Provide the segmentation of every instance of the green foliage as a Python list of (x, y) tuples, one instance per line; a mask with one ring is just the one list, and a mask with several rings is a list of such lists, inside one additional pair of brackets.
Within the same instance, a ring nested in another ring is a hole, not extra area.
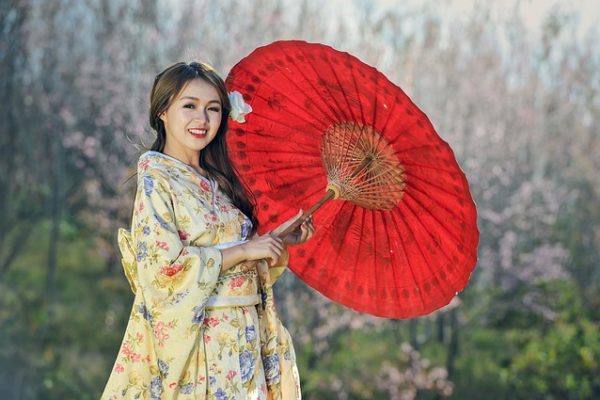
[[(419, 392), (421, 398), (436, 398), (436, 393), (443, 393), (445, 375), (438, 370), (431, 368), (435, 363), (423, 358), (407, 344), (398, 340), (397, 333), (391, 324), (384, 329), (362, 330), (346, 330), (335, 336), (331, 342), (331, 347), (316, 360), (311, 346), (303, 347), (298, 356), (298, 365), (301, 372), (303, 392), (307, 398), (322, 399), (336, 399), (344, 397), (352, 399), (389, 399), (392, 393)], [(396, 371), (405, 375), (393, 376)], [(392, 370), (392, 374), (385, 373)]]
[(0, 398), (41, 399), (97, 399), (110, 371), (123, 333), (131, 299), (129, 287), (122, 275), (107, 276), (102, 259), (96, 255), (93, 235), (80, 236), (72, 224), (63, 224), (60, 229), (66, 238), (59, 242), (60, 257), (54, 287), (48, 288), (46, 262), (47, 247), (49, 232), (48, 224), (42, 223), (30, 239), (27, 249), (15, 263), (0, 286), (0, 383)]
[(507, 383), (518, 393), (522, 394), (522, 398), (557, 399), (596, 398), (600, 393), (600, 331), (597, 325), (585, 319), (579, 319), (572, 322), (557, 322), (554, 328), (541, 338), (529, 342), (520, 354), (515, 355), (507, 374)]

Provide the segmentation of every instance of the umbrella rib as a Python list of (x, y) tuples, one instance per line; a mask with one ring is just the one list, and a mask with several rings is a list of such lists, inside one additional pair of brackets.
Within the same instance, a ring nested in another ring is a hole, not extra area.
[[(424, 210), (424, 212), (431, 216), (433, 220), (435, 220), (438, 224), (448, 235), (456, 243), (461, 243), (459, 239), (454, 235), (452, 231), (449, 230), (447, 226), (443, 223), (433, 214), (413, 195), (407, 194), (412, 200)], [(407, 207), (411, 207), (406, 202)], [(434, 236), (429, 235), (434, 239)], [(451, 259), (447, 257), (450, 262)], [(422, 223), (420, 224), (425, 227)], [(445, 252), (444, 253), (445, 256)]]
[[(422, 202), (417, 199), (414, 195), (407, 193), (407, 196), (410, 198), (418, 205), (422, 208), (424, 212), (431, 216), (438, 224), (441, 228), (447, 232), (447, 233), (454, 241), (459, 242), (459, 241), (452, 231), (448, 229), (447, 225), (446, 225), (440, 221), (437, 217), (430, 212), (428, 208), (424, 206)], [(420, 193), (421, 193), (426, 196), (427, 195), (419, 191), (416, 191)], [(453, 216), (455, 214), (449, 213)]]
[[(457, 243), (461, 243), (448, 229), (446, 225), (440, 222), (441, 221), (431, 213), (423, 205), (418, 199), (411, 195), (409, 197), (434, 219), (438, 224), (443, 229), (447, 232), (449, 237)], [(449, 262), (453, 260), (447, 255), (442, 246), (438, 246), (438, 247), (444, 255)], [(425, 228), (425, 225), (418, 219), (421, 226)], [(434, 238), (430, 233), (430, 237), (435, 240), (435, 236)], [(426, 230), (428, 233), (430, 231)], [(409, 208), (411, 207), (407, 205)]]
[[(285, 170), (298, 169), (298, 168), (307, 169), (318, 169), (316, 168), (322, 169), (322, 165), (318, 164), (320, 165), (305, 165), (301, 166), (299, 165), (281, 166), (277, 166), (276, 170), (277, 172)], [(272, 168), (269, 168), (261, 169), (252, 169), (252, 173), (256, 175), (259, 175), (267, 173), (272, 172), (276, 169)], [(314, 179), (314, 175), (310, 177)]]
[(337, 150), (335, 159), (339, 160), (343, 160), (347, 159), (351, 149), (353, 152), (356, 147), (356, 143), (352, 139), (352, 135), (355, 134), (355, 127), (351, 129), (346, 125), (342, 126), (344, 127), (340, 127), (336, 130), (333, 131), (338, 133), (341, 129), (341, 134), (338, 139), (341, 140), (341, 145), (336, 147)]
[[(316, 123), (320, 123), (324, 120), (321, 118), (317, 118), (307, 119), (288, 110), (290, 108), (286, 108), (287, 114), (295, 117), (307, 124), (311, 125), (318, 130), (322, 130), (323, 128), (314, 124)], [(277, 93), (277, 90), (266, 80), (261, 81), (261, 86), (263, 85), (269, 87), (273, 92)], [(268, 104), (270, 99), (263, 96), (258, 95), (258, 89), (254, 98), (261, 99)], [(298, 108), (298, 109), (302, 109), (302, 107), (292, 99), (287, 96), (285, 98), (292, 104)], [(254, 117), (261, 117), (268, 120), (272, 121), (272, 118), (263, 117), (255, 111), (254, 113)], [(319, 110), (326, 119), (330, 116), (322, 110)], [(252, 74), (253, 72), (249, 70), (245, 71)], [(300, 89), (296, 84), (295, 86), (300, 90)]]
[[(360, 252), (362, 245), (363, 231), (364, 230), (360, 229), (358, 244), (358, 246), (356, 252), (356, 259), (358, 262), (359, 258)], [(361, 229), (364, 226), (365, 214), (364, 208), (354, 207), (356, 208), (352, 211), (360, 209), (362, 212), (362, 216), (361, 214), (362, 219), (360, 225)], [(359, 268), (353, 268), (353, 283), (357, 281), (356, 277), (358, 269)]]
[[(415, 180), (419, 181), (444, 193), (463, 200), (468, 202), (473, 200), (469, 198), (462, 196), (457, 196), (457, 194), (435, 184), (429, 181), (423, 179), (417, 175), (410, 175), (411, 177), (417, 179)], [(425, 194), (426, 192), (423, 190), (417, 190), (420, 192)], [(412, 188), (415, 188), (415, 185), (411, 185)]]
[[(331, 107), (330, 108), (338, 118), (340, 117), (336, 111), (335, 113), (335, 110), (340, 111), (342, 114), (343, 119), (347, 119), (345, 114), (343, 110), (335, 99), (332, 93), (327, 86), (328, 85), (323, 85), (331, 97), (331, 98), (336, 105), (337, 108)], [(308, 63), (308, 64), (312, 69), (316, 75), (316, 76), (320, 76), (318, 71), (316, 70), (314, 65), (312, 63)], [(303, 71), (299, 70), (301, 75), (305, 78), (307, 82), (311, 82), (310, 80), (306, 79), (306, 76), (301, 72)], [(303, 49), (299, 50), (303, 53), (303, 56), (308, 58)], [(318, 90), (311, 84), (315, 93), (318, 93)], [(325, 103), (328, 104), (330, 103)], [(341, 117), (340, 120), (342, 119)]]
[[(404, 153), (407, 152), (412, 152), (423, 149), (435, 148), (441, 145), (442, 144), (429, 143), (431, 144), (425, 144), (417, 146), (406, 148), (402, 148), (400, 151)], [(395, 141), (390, 142), (390, 144), (395, 144), (399, 141), (400, 137), (399, 137), (394, 140)]]
[(289, 187), (300, 182), (302, 182), (310, 180), (314, 180), (316, 178), (313, 176), (307, 176), (309, 177), (301, 178), (297, 178), (294, 182), (290, 182), (286, 183), (283, 185), (279, 186), (280, 190), (282, 188)]
[[(437, 171), (439, 171), (449, 173), (453, 173), (457, 172), (456, 170), (452, 170), (436, 167), (438, 166), (431, 165), (427, 165), (411, 163), (412, 162), (401, 161), (401, 164), (405, 166), (420, 167), (418, 168), (431, 169)], [(411, 174), (407, 169), (406, 172), (407, 174), (412, 176), (416, 176), (417, 175)]]
[[(292, 116), (305, 123), (308, 125), (312, 126), (315, 130), (322, 131), (324, 128), (315, 124), (315, 122), (320, 123), (324, 120), (320, 119), (307, 119), (291, 111), (287, 106), (285, 111), (288, 116)], [(275, 120), (268, 116), (264, 116), (257, 112), (255, 112), (253, 118), (260, 118), (264, 119), (268, 121), (277, 122), (281, 125), (285, 127), (293, 130), (297, 130), (296, 127), (291, 126), (283, 124), (281, 119)], [(266, 98), (257, 94), (254, 98), (262, 99), (263, 101), (268, 102)], [(301, 108), (298, 104), (288, 98), (289, 102), (298, 108)], [(287, 118), (288, 120), (291, 118)]]
[(350, 111), (350, 120), (357, 121), (357, 119), (351, 106), (348, 98), (346, 93), (343, 89), (343, 87), (339, 78), (333, 66), (329, 57), (327, 57), (327, 59), (326, 64), (329, 66), (332, 73), (336, 80), (338, 86), (343, 94), (343, 100), (345, 101), (347, 109)]
[[(376, 213), (381, 216), (381, 222), (383, 226), (385, 234), (385, 238), (387, 243), (387, 250), (390, 257), (390, 263), (389, 267), (390, 267), (393, 278), (394, 285), (392, 287), (396, 295), (396, 304), (400, 307), (401, 302), (397, 288), (398, 280), (396, 274), (396, 268), (394, 268), (394, 261), (395, 255), (391, 249), (390, 236), (387, 232), (391, 232), (391, 228), (388, 225), (386, 221), (386, 217), (389, 213)], [(397, 229), (397, 225), (393, 225), (394, 228)]]
[[(372, 123), (374, 129), (376, 130), (374, 124), (377, 119), (378, 113), (377, 114), (378, 108), (378, 103), (379, 81), (380, 75), (384, 75), (383, 74), (379, 74), (377, 70), (375, 68), (375, 74), (376, 80), (375, 85), (375, 89), (373, 92), (373, 99), (372, 104), (373, 102), (372, 121), (371, 119)], [(378, 139), (379, 139), (378, 145), (380, 143), (384, 136), (380, 134)]]
[[(464, 223), (468, 223), (457, 215), (448, 208), (441, 203), (440, 202), (436, 202), (440, 208), (447, 212), (450, 215), (454, 217), (459, 221)], [(422, 195), (427, 197), (429, 196), (426, 190), (420, 189), (417, 185), (413, 185), (411, 186), (413, 190), (413, 191), (422, 194)], [(463, 200), (468, 201), (470, 201), (462, 197), (457, 197)], [(454, 193), (449, 193), (451, 192), (444, 191), (445, 193), (454, 195)], [(440, 189), (438, 190), (442, 191), (444, 190)], [(436, 186), (432, 185), (430, 185), (434, 187)]]
[[(417, 287), (418, 290), (417, 280), (413, 270), (409, 255), (406, 248), (403, 240), (399, 240), (400, 245), (402, 246), (402, 250), (406, 260), (407, 266), (413, 281), (412, 287)], [(412, 232), (409, 227), (406, 221), (402, 218), (400, 218), (401, 223), (405, 226), (406, 230)], [(419, 296), (418, 298), (421, 304), (421, 309), (423, 310), (425, 309), (425, 305), (422, 298)], [(399, 226), (396, 220), (396, 214), (392, 213), (392, 218), (395, 222), (395, 226)], [(408, 285), (404, 288), (412, 286)], [(420, 294), (420, 288), (419, 291)]]
[[(352, 67), (350, 76), (351, 75), (354, 86), (355, 91), (359, 100), (359, 107), (361, 115), (361, 123), (366, 124), (365, 114), (364, 112), (363, 105), (363, 101), (361, 101), (361, 92), (357, 83), (355, 74), (356, 70), (357, 69), (353, 68)], [(352, 61), (353, 56), (352, 58), (349, 53), (345, 53), (346, 59), (352, 59), (349, 61)]]
[[(373, 115), (373, 122), (376, 120), (378, 113), (377, 114), (378, 109), (379, 99), (378, 95), (380, 86), (380, 78), (385, 78), (384, 74), (379, 72), (375, 67), (371, 67), (375, 74), (376, 79), (375, 86), (374, 96), (373, 104), (374, 102), (373, 110), (374, 108)], [(377, 132), (380, 133), (377, 137), (377, 144), (376, 148), (380, 146), (383, 141), (386, 147), (390, 146), (390, 142), (386, 139), (385, 140), (382, 132)], [(387, 100), (385, 97), (385, 91), (384, 94), (384, 99)], [(391, 113), (389, 118), (388, 116), (388, 122), (391, 115)], [(385, 125), (387, 127), (387, 120)], [(376, 130), (375, 126), (372, 127)], [(384, 89), (383, 87), (380, 88)]]
[(275, 150), (278, 153), (292, 154), (296, 155), (311, 156), (318, 157), (312, 152), (301, 152), (293, 150), (285, 151), (287, 150), (280, 150), (278, 147), (277, 149), (273, 148), (271, 149), (263, 147), (263, 148), (258, 149), (260, 148), (253, 149), (255, 148), (250, 148), (243, 150), (247, 153), (263, 153), (272, 154)]
[[(339, 244), (335, 250), (334, 248), (335, 259), (332, 265), (338, 265), (337, 262), (340, 256), (345, 240), (346, 235), (349, 231), (349, 227), (351, 223), (353, 214), (357, 207), (352, 207), (351, 214), (348, 219), (348, 222), (343, 230), (339, 229), (336, 229), (337, 232), (344, 232), (344, 236), (340, 241), (339, 239)], [(329, 227), (332, 231), (336, 224), (335, 221), (340, 214), (340, 212), (344, 207), (344, 205), (349, 203), (341, 202), (336, 214), (334, 218), (333, 218)], [(331, 248), (333, 249), (334, 245), (333, 240)]]
[[(371, 223), (371, 232), (373, 241), (372, 248), (373, 261), (372, 265), (375, 266), (379, 264), (377, 258), (378, 254), (377, 252), (378, 248), (377, 247), (378, 243), (377, 242), (377, 238), (375, 226), (375, 219), (374, 212), (369, 212)], [(378, 273), (376, 272), (372, 275), (374, 275), (374, 282), (375, 280), (374, 287), (376, 293), (374, 297), (377, 298), (378, 290), (380, 287)], [(369, 295), (368, 290), (366, 295)]]
[[(335, 250), (332, 242), (331, 246), (327, 246), (327, 251), (320, 254), (321, 263), (326, 269), (329, 264), (333, 266), (337, 265), (338, 252)], [(319, 239), (326, 238), (330, 235), (333, 229), (333, 219), (329, 223), (329, 225), (325, 226), (321, 223), (320, 225), (315, 224), (318, 229), (321, 233), (319, 233)], [(337, 272), (333, 269), (329, 272), (334, 275)], [(328, 263), (332, 257), (333, 261), (334, 262)], [(316, 247), (313, 249), (318, 250), (318, 248)], [(315, 252), (313, 250), (313, 255)]]
[[(308, 120), (290, 112), (289, 112), (289, 108), (285, 110), (287, 112), (301, 119), (307, 123), (312, 124), (315, 122), (319, 123), (324, 120), (321, 118), (315, 118)], [(330, 117), (330, 113), (328, 113), (320, 107), (314, 103), (316, 107), (320, 112), (325, 119), (329, 119), (331, 121), (336, 121)], [(268, 80), (261, 80), (261, 86), (264, 85), (271, 89), (274, 93), (278, 93), (278, 89), (270, 84)], [(299, 109), (304, 109), (300, 104), (295, 102), (290, 96), (284, 97)], [(268, 104), (270, 99), (264, 97), (257, 94), (254, 98), (260, 98)], [(295, 87), (301, 92), (303, 92), (302, 88), (294, 82), (292, 81)], [(247, 68), (246, 72), (250, 74), (254, 72)], [(303, 75), (307, 83), (309, 80)], [(323, 129), (322, 127), (318, 127), (319, 131)], [(278, 66), (277, 69), (281, 70)]]
[[(388, 125), (399, 103), (395, 98), (391, 109), (388, 114), (388, 117), (383, 126), (381, 131), (382, 133), (386, 131)], [(394, 143), (396, 139), (402, 136), (403, 135), (398, 135), (395, 137), (390, 137), (391, 141), (389, 142)], [(403, 93), (400, 88), (396, 86), (398, 90), (399, 88), (402, 95)]]
[[(419, 217), (418, 219), (415, 212), (408, 203), (406, 205), (407, 207), (415, 217), (415, 218), (424, 230), (435, 243), (435, 239), (428, 230), (423, 223)], [(430, 272), (430, 276), (437, 278), (437, 276), (432, 269), (430, 262), (426, 262), (427, 268)], [(436, 243), (437, 247), (447, 260), (451, 260), (450, 258), (439, 244)], [(424, 260), (428, 261), (428, 259), (425, 255), (420, 246), (416, 246)], [(440, 285), (443, 291), (446, 296), (448, 295), (446, 288), (442, 285)], [(413, 198), (414, 201), (422, 207), (424, 207), (420, 203)]]
[[(406, 206), (413, 216), (416, 221), (423, 227), (425, 232), (427, 232), (431, 239), (435, 239), (426, 228), (424, 224), (410, 205), (406, 202)], [(438, 248), (440, 251), (449, 262), (451, 259), (446, 253), (441, 246), (438, 245)], [(428, 269), (432, 276), (438, 277), (434, 274), (429, 262), (426, 262)], [(420, 246), (415, 246), (418, 247), (423, 259), (427, 261), (427, 259), (424, 254), (420, 248)], [(410, 197), (414, 200), (413, 201), (424, 209), (421, 203), (417, 201), (414, 197)], [(447, 293), (446, 291), (443, 292)]]

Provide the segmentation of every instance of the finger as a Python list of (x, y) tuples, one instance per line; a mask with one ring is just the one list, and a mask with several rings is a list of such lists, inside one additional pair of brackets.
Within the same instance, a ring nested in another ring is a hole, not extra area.
[(307, 240), (311, 237), (313, 236), (315, 229), (314, 231), (314, 227), (309, 227), (307, 230), (307, 238), (306, 238)]
[(271, 255), (278, 257), (283, 253), (283, 250), (284, 249), (273, 246), (268, 249), (268, 253)]
[(271, 251), (275, 251), (282, 252), (284, 247), (283, 241), (279, 240), (274, 240), (269, 243), (268, 242), (268, 246)]
[(303, 230), (303, 234), (302, 237), (303, 241), (306, 241), (310, 236), (310, 227), (308, 226), (304, 226), (302, 232)]
[(281, 253), (279, 252), (272, 252), (271, 257), (268, 257), (270, 266), (276, 266), (281, 256)]
[(300, 242), (304, 243), (302, 242), (305, 242), (309, 237), (309, 232), (306, 230), (304, 230), (300, 240)]
[(312, 223), (308, 222), (302, 225), (303, 230), (307, 231), (310, 236), (314, 231), (314, 226)]
[(269, 242), (279, 248), (283, 249), (284, 245), (284, 243), (283, 239), (275, 236), (273, 236), (272, 238), (271, 236), (271, 241)]
[(266, 247), (269, 248), (272, 246), (283, 248), (284, 244), (282, 239), (276, 236), (273, 236), (269, 235), (264, 237), (263, 238), (263, 242)]

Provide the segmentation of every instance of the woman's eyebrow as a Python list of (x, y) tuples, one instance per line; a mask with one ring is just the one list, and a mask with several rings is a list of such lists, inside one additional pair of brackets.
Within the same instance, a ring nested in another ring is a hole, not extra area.
[[(192, 99), (190, 100), (200, 101), (200, 99), (196, 97), (192, 96), (184, 96), (179, 99), (179, 100)], [(213, 99), (213, 100), (208, 101), (207, 104), (215, 102), (219, 104), (221, 103), (220, 100)]]

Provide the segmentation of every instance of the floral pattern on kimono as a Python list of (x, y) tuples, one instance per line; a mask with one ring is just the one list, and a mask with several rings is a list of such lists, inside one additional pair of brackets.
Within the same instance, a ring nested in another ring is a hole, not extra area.
[(300, 399), (300, 388), (293, 347), (289, 335), (277, 317), (273, 297), (272, 284), (287, 264), (287, 251), (280, 266), (269, 269), (264, 262), (253, 268), (246, 262), (221, 272), (222, 259), (220, 249), (246, 239), (251, 227), (249, 219), (235, 207), (214, 181), (206, 179), (182, 162), (161, 153), (151, 151), (143, 154), (138, 161), (138, 184), (134, 205), (131, 230), (120, 229), (118, 237), (124, 270), (135, 297), (127, 328), (111, 374), (101, 399), (211, 399), (221, 400), (244, 399)]

